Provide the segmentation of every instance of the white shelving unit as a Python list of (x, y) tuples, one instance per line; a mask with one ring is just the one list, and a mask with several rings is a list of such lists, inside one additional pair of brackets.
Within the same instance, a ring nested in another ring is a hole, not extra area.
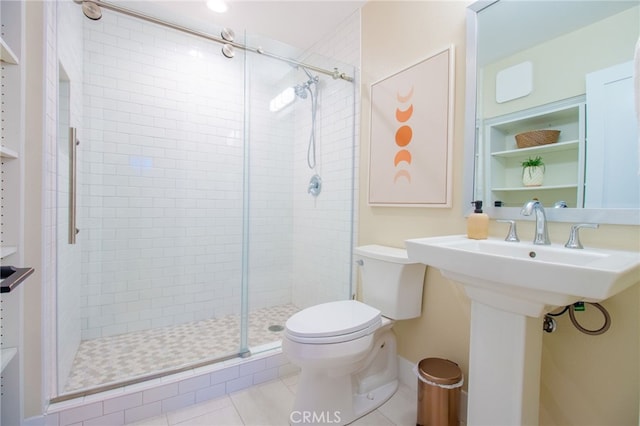
[[(552, 206), (559, 201), (565, 201), (569, 207), (582, 206), (584, 197), (585, 113), (584, 97), (582, 96), (487, 120), (483, 124), (485, 181), (486, 194), (490, 198), (484, 202), (492, 206), (501, 201), (503, 207), (519, 207), (532, 198), (537, 198), (546, 206)], [(557, 143), (526, 148), (517, 148), (515, 135), (523, 132), (542, 129), (554, 129), (562, 131)], [(545, 174), (543, 186), (525, 187), (522, 183), (522, 161), (541, 156), (545, 164)]]
[(24, 18), (24, 7), (23, 2), (0, 2), (0, 69), (2, 76), (2, 83), (0, 87), (1, 104), (0, 113), (1, 128), (0, 139), (0, 160), (2, 164), (2, 185), (0, 189), (2, 196), (2, 202), (0, 207), (2, 212), (2, 226), (0, 238), (3, 265), (8, 265), (22, 261), (19, 258), (21, 186), (22, 159), (20, 157), (24, 136), (24, 119), (22, 111), (24, 100), (24, 70), (20, 63), (20, 55), (22, 51)]
[(4, 39), (0, 38), (0, 61), (10, 64), (18, 64), (18, 59), (16, 55), (9, 46), (5, 43)]
[(3, 246), (1, 247), (0, 248), (0, 258), (4, 259), (5, 258), (10, 256), (18, 252), (18, 247), (16, 246)]
[(17, 354), (17, 348), (13, 347), (8, 347), (10, 348), (4, 348), (0, 351), (1, 365), (1, 369), (0, 371), (4, 372), (5, 369)]
[(0, 148), (0, 156), (1, 158), (10, 159), (17, 159), (18, 157), (18, 153), (12, 149), (11, 149), (7, 147), (3, 146), (1, 147)]
[[(22, 266), (23, 259), (21, 241), (23, 233), (22, 226), (24, 157), (22, 158), (25, 130), (24, 106), (25, 102), (25, 69), (21, 61), (24, 51), (25, 1), (0, 1), (0, 70), (1, 74), (0, 95), (0, 125), (1, 199), (0, 207), (2, 220), (0, 231), (0, 262), (3, 267), (3, 275), (8, 266)], [(23, 423), (22, 357), (23, 307), (23, 290), (22, 285), (14, 288), (3, 288), (0, 297), (0, 305), (2, 312), (0, 323), (1, 386), (0, 425), (18, 425)], [(6, 285), (10, 278), (4, 278), (2, 283)]]

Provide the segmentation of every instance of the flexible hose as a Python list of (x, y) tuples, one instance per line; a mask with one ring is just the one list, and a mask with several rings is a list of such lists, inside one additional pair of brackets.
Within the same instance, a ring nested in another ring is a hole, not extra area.
[(569, 311), (569, 306), (565, 306), (561, 312), (557, 313), (550, 313), (552, 312), (545, 314), (553, 317), (557, 316), (560, 316), (564, 314), (568, 309)]
[(587, 329), (580, 325), (575, 317), (575, 308), (572, 304), (569, 309), (569, 313), (571, 321), (576, 328), (580, 331), (586, 334), (591, 335), (598, 335), (602, 334), (608, 330), (611, 324), (611, 318), (609, 313), (603, 306), (598, 303), (585, 302), (595, 307), (600, 310), (603, 315), (605, 320), (604, 325), (600, 328), (596, 330), (591, 330)]
[(317, 100), (317, 82), (313, 82), (316, 89), (315, 95), (309, 84), (307, 88), (311, 96), (312, 110), (312, 119), (310, 135), (307, 154), (307, 164), (310, 169), (314, 169), (316, 166), (316, 145), (315, 134), (316, 122)]

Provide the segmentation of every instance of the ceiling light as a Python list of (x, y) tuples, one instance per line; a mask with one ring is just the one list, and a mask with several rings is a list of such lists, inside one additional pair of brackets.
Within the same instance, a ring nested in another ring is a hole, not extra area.
[(206, 3), (208, 8), (213, 11), (217, 13), (223, 13), (227, 11), (228, 7), (227, 3), (223, 0), (208, 0)]

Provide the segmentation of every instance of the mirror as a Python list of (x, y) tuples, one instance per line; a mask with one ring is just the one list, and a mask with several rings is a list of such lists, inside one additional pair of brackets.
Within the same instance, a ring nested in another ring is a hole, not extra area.
[[(489, 216), (496, 219), (523, 219), (519, 211), (526, 200), (537, 197), (545, 205), (548, 221), (585, 222), (640, 225), (640, 176), (638, 123), (635, 109), (633, 65), (634, 53), (640, 32), (640, 5), (634, 1), (553, 1), (502, 0), (494, 2), (478, 1), (467, 9), (467, 55), (465, 153), (465, 215), (471, 210), (471, 200), (482, 199)], [(544, 183), (526, 187), (522, 182), (522, 161), (540, 156), (544, 163)], [(520, 132), (539, 137), (538, 130), (560, 130), (558, 140), (536, 139), (518, 142), (515, 137)], [(552, 208), (559, 203), (563, 201), (567, 208)]]

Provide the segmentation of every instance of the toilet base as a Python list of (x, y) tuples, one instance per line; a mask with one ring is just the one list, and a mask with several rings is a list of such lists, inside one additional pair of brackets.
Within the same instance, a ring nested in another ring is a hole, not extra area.
[(386, 330), (376, 341), (375, 345), (353, 374), (332, 375), (331, 370), (307, 368), (302, 368), (298, 383), (295, 401), (289, 419), (291, 425), (303, 424), (308, 425), (346, 425), (374, 410), (391, 398), (398, 388), (396, 339), (394, 333), (390, 330)]
[(399, 381), (396, 379), (364, 395), (357, 395), (354, 399), (354, 410), (355, 416), (344, 424), (348, 424), (378, 408), (392, 397), (398, 389)]

